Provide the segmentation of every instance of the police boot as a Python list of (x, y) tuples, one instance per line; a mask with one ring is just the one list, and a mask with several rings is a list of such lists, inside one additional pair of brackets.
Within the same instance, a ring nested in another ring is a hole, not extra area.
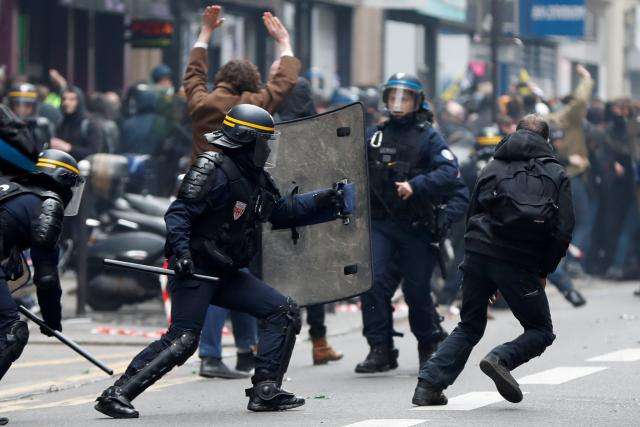
[(498, 357), (492, 354), (488, 354), (480, 363), (480, 369), (493, 380), (499, 393), (509, 402), (516, 403), (522, 401), (523, 395), (517, 382), (510, 373), (509, 369), (504, 364)]
[(414, 405), (421, 406), (431, 406), (446, 405), (448, 402), (448, 400), (441, 390), (436, 389), (427, 384), (425, 380), (419, 379), (413, 395), (412, 402)]
[(115, 385), (106, 389), (101, 396), (96, 399), (97, 403), (94, 407), (96, 410), (112, 418), (138, 418), (139, 414), (126, 396), (122, 392), (121, 388)]
[(199, 374), (201, 377), (210, 378), (237, 379), (249, 377), (251, 374), (247, 372), (241, 372), (230, 369), (220, 358), (209, 357), (205, 357), (201, 360), (201, 364)]
[(376, 345), (371, 347), (370, 351), (365, 360), (357, 365), (355, 369), (355, 373), (369, 373), (384, 372), (398, 367), (397, 361), (398, 355), (398, 349), (390, 349), (389, 347)]
[(269, 380), (256, 383), (253, 387), (245, 390), (246, 397), (249, 397), (248, 410), (256, 412), (277, 411), (292, 409), (301, 406), (305, 404), (305, 399), (297, 396), (284, 390), (278, 385), (276, 381)]
[(326, 364), (330, 361), (335, 361), (339, 360), (343, 358), (343, 354), (335, 350), (328, 344), (327, 340), (323, 337), (324, 338), (313, 338), (312, 340), (313, 346), (312, 350), (313, 364), (318, 365)]
[(576, 290), (572, 289), (568, 291), (563, 293), (563, 294), (567, 301), (569, 301), (574, 307), (578, 307), (582, 306), (586, 304), (586, 301), (582, 295)]

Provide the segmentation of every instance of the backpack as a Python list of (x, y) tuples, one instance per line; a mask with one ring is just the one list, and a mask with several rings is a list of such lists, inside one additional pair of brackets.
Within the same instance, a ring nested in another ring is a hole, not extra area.
[(549, 158), (538, 158), (527, 161), (517, 161), (506, 163), (499, 169), (494, 180), (494, 186), (481, 198), (480, 202), (486, 209), (490, 216), (490, 220), (496, 233), (505, 235), (511, 239), (526, 240), (542, 240), (547, 238), (556, 226), (558, 219), (558, 204), (560, 185), (557, 178), (550, 174), (545, 164), (549, 162), (557, 163), (555, 159)]

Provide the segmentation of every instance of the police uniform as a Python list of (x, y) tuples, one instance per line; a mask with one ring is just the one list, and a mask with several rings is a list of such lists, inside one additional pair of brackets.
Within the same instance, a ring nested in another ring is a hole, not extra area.
[[(431, 244), (434, 237), (427, 222), (434, 205), (451, 194), (458, 181), (458, 166), (455, 158), (439, 133), (427, 122), (420, 119), (422, 110), (398, 118), (392, 117), (368, 137), (371, 212), (372, 218), (373, 285), (371, 290), (362, 295), (363, 333), (372, 349), (366, 359), (356, 367), (356, 372), (363, 373), (383, 371), (397, 367), (397, 350), (393, 350), (393, 329), (390, 302), (393, 292), (388, 285), (388, 278), (395, 258), (404, 278), (404, 295), (409, 308), (409, 320), (412, 333), (416, 336), (420, 347), (427, 348), (434, 343), (435, 313), (430, 293), (430, 280), (437, 256)], [(417, 79), (403, 74), (391, 77), (385, 88), (384, 97), (389, 87), (408, 87), (421, 94), (421, 85)], [(414, 193), (408, 200), (403, 200), (398, 196), (395, 183), (408, 181)], [(417, 99), (417, 105), (421, 105), (423, 99)]]
[(40, 155), (34, 173), (11, 180), (0, 178), (0, 281), (0, 379), (6, 373), (13, 361), (17, 360), (27, 342), (29, 334), (26, 323), (20, 319), (7, 282), (28, 274), (22, 261), (22, 252), (29, 248), (35, 271), (34, 278), (38, 300), (45, 323), (53, 329), (61, 331), (61, 289), (57, 270), (58, 256), (57, 244), (62, 227), (65, 209), (73, 197), (71, 189), (79, 178), (77, 164), (71, 156), (58, 150), (47, 150)]
[[(261, 108), (241, 103), (227, 114), (222, 133), (208, 134), (207, 139), (222, 149), (223, 153), (205, 152), (199, 156), (186, 175), (176, 200), (170, 206), (165, 216), (167, 231), (166, 252), (178, 275), (170, 280), (169, 286), (172, 302), (172, 323), (167, 333), (135, 357), (122, 377), (98, 399), (97, 410), (115, 418), (129, 418), (139, 416), (130, 402), (143, 391), (175, 366), (183, 364), (196, 350), (207, 309), (210, 304), (250, 314), (259, 319), (261, 332), (256, 358), (255, 374), (252, 379), (254, 387), (247, 390), (250, 411), (263, 411), (289, 409), (304, 404), (304, 400), (280, 389), (296, 337), (301, 328), (299, 308), (296, 303), (250, 273), (247, 268), (259, 248), (258, 236), (262, 223), (269, 221), (275, 229), (309, 225), (336, 219), (334, 190), (326, 190), (283, 198), (268, 174), (260, 165), (264, 165), (265, 155), (257, 152), (266, 142), (255, 142), (255, 152), (246, 150), (243, 145), (251, 145), (251, 138), (245, 144), (240, 133), (243, 129), (252, 129), (273, 134), (273, 119)], [(218, 283), (201, 282), (189, 275), (194, 272), (221, 277)]]

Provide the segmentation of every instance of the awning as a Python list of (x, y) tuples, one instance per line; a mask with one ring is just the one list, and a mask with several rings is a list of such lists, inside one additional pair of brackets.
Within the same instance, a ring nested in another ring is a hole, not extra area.
[(363, 0), (362, 3), (363, 6), (387, 9), (402, 10), (414, 10), (419, 13), (429, 16), (455, 22), (466, 22), (467, 0)]

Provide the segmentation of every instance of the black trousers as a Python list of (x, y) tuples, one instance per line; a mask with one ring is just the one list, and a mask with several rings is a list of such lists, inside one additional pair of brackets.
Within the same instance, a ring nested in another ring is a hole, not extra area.
[(494, 348), (490, 353), (499, 357), (510, 371), (539, 355), (555, 340), (547, 297), (540, 284), (538, 275), (534, 272), (494, 258), (467, 252), (461, 268), (463, 272), (461, 320), (456, 328), (421, 369), (419, 376), (436, 389), (444, 389), (453, 383), (463, 369), (473, 348), (483, 336), (487, 322), (487, 308), (489, 298), (499, 289), (515, 316), (524, 328), (524, 332), (514, 340)]
[(169, 288), (172, 304), (172, 323), (169, 331), (158, 340), (152, 343), (133, 359), (125, 375), (137, 372), (154, 359), (159, 352), (170, 346), (172, 341), (184, 331), (191, 331), (199, 335), (204, 323), (207, 310), (210, 304), (237, 311), (247, 313), (262, 321), (256, 359), (256, 372), (269, 372), (274, 379), (282, 363), (286, 337), (282, 325), (269, 325), (271, 317), (287, 305), (287, 298), (279, 292), (251, 274), (248, 270), (244, 269), (224, 277), (217, 283), (204, 282), (193, 279), (170, 279)]

